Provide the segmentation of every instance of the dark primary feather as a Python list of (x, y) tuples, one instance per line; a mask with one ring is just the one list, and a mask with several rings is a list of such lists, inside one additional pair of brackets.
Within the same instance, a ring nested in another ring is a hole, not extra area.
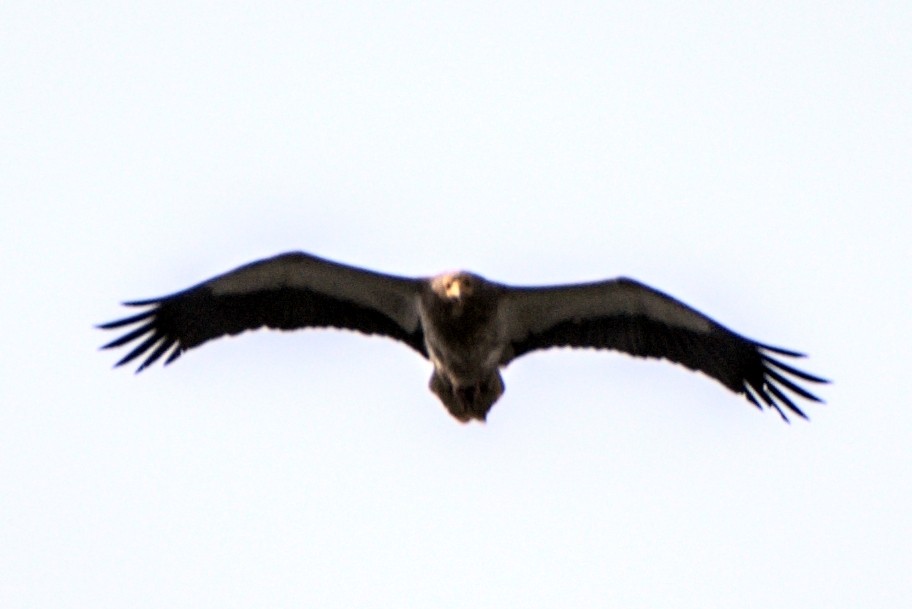
[(237, 294), (214, 296), (209, 288), (203, 285), (167, 297), (124, 303), (129, 306), (147, 306), (151, 308), (139, 314), (98, 326), (103, 329), (114, 329), (139, 324), (136, 328), (105, 345), (104, 349), (114, 348), (136, 341), (141, 341), (115, 365), (123, 365), (141, 356), (146, 356), (136, 372), (152, 364), (168, 352), (164, 364), (174, 361), (184, 351), (212, 339), (264, 327), (286, 330), (301, 328), (331, 327), (387, 336), (402, 341), (427, 358), (421, 329), (410, 333), (379, 311), (351, 302), (331, 297), (312, 290), (288, 287)]
[(784, 388), (804, 398), (817, 402), (822, 401), (786, 375), (810, 382), (824, 383), (828, 381), (795, 369), (770, 354), (801, 358), (801, 354), (755, 342), (734, 333), (714, 322), (712, 332), (705, 334), (670, 326), (642, 315), (613, 315), (573, 320), (565, 320), (513, 343), (513, 356), (518, 357), (533, 350), (564, 346), (599, 348), (617, 350), (639, 357), (663, 358), (709, 375), (736, 393), (744, 394), (755, 406), (760, 407), (760, 401), (777, 411), (784, 420), (788, 421), (783, 407), (806, 419), (805, 413), (781, 390)]

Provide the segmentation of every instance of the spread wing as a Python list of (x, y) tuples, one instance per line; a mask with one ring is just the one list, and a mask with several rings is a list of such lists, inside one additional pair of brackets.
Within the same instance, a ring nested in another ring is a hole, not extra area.
[(787, 421), (783, 407), (802, 417), (808, 418), (784, 390), (814, 402), (822, 401), (802, 386), (799, 382), (824, 383), (829, 381), (794, 368), (774, 356), (803, 357), (800, 353), (760, 343), (737, 334), (690, 307), (663, 293), (630, 279), (621, 278), (597, 283), (536, 288), (510, 288), (505, 295), (505, 308), (513, 359), (534, 350), (562, 346), (617, 350), (639, 357), (663, 358), (709, 375), (736, 393), (742, 394), (759, 409), (761, 402), (774, 409)]
[(332, 327), (388, 336), (403, 342), (427, 357), (416, 302), (422, 280), (390, 276), (332, 262), (302, 253), (288, 253), (246, 265), (170, 296), (126, 303), (127, 306), (148, 307), (145, 311), (133, 316), (100, 325), (101, 329), (118, 329), (130, 326), (138, 326), (102, 347), (108, 349), (139, 341), (116, 365), (122, 365), (144, 355), (137, 372), (150, 365), (166, 354), (165, 365), (176, 359), (185, 351), (212, 339), (264, 327), (288, 330), (303, 328)]

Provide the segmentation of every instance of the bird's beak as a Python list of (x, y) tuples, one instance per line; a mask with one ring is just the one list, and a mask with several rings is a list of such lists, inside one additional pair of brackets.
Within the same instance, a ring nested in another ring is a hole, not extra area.
[(446, 289), (446, 296), (451, 299), (459, 300), (461, 297), (461, 284), (458, 279), (450, 282)]

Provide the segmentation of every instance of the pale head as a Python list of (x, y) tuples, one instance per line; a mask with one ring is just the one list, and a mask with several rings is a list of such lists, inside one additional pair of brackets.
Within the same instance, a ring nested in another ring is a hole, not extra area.
[(435, 291), (441, 296), (451, 301), (463, 301), (469, 298), (476, 292), (480, 278), (477, 277), (472, 274), (465, 271), (450, 271), (442, 274), (434, 278), (433, 285)]

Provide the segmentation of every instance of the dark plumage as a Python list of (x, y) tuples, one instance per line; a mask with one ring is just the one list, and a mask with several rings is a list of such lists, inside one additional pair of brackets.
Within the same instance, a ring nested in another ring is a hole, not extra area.
[(670, 296), (626, 278), (583, 284), (542, 287), (511, 287), (462, 271), (421, 279), (396, 277), (336, 263), (302, 253), (289, 253), (244, 266), (177, 293), (160, 298), (124, 303), (148, 309), (136, 315), (99, 326), (105, 330), (137, 326), (102, 348), (113, 348), (139, 341), (116, 365), (143, 358), (137, 372), (164, 357), (165, 365), (208, 340), (265, 326), (285, 330), (314, 327), (335, 327), (391, 337), (412, 347), (435, 366), (429, 386), (457, 420), (482, 420), (505, 389), (498, 370), (519, 356), (537, 349), (563, 346), (618, 350), (639, 357), (663, 358), (709, 375), (757, 406), (768, 405), (787, 420), (784, 409), (807, 418), (786, 391), (811, 401), (821, 401), (797, 382), (824, 383), (828, 381), (789, 366), (774, 356), (801, 357), (799, 353), (759, 343), (739, 335)]

